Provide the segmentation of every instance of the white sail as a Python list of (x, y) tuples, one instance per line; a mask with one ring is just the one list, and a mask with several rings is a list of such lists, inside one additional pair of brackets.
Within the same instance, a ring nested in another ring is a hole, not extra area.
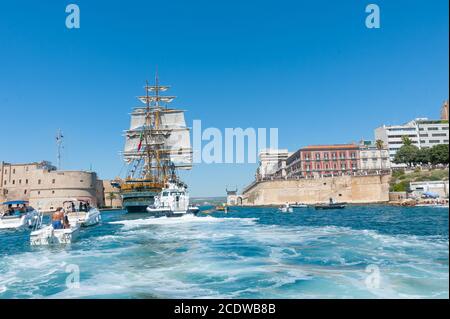
[(190, 131), (187, 127), (182, 129), (174, 129), (167, 138), (165, 144), (165, 148), (168, 152), (169, 157), (172, 163), (180, 168), (190, 169), (192, 166), (192, 150), (190, 142)]
[(143, 126), (146, 122), (146, 117), (145, 113), (140, 113), (136, 112), (131, 114), (131, 117), (130, 130), (133, 130)]
[(186, 124), (184, 115), (184, 111), (180, 110), (169, 110), (171, 111), (161, 112), (160, 117), (160, 123), (162, 128), (175, 128), (186, 127)]
[(175, 98), (175, 96), (139, 96), (138, 99), (144, 103), (159, 102), (169, 103), (172, 102)]

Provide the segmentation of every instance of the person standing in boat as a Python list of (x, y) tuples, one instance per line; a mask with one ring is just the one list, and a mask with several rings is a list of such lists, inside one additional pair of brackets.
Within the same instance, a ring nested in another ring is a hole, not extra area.
[(52, 225), (54, 229), (61, 229), (63, 228), (64, 216), (64, 212), (63, 208), (60, 207), (53, 213), (52, 218)]

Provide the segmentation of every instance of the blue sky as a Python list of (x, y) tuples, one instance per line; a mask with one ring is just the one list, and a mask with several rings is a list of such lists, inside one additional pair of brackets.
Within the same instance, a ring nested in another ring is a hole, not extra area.
[[(117, 176), (123, 166), (119, 153), (123, 145), (122, 131), (129, 125), (129, 111), (139, 104), (135, 97), (143, 92), (142, 87), (146, 79), (152, 80), (157, 65), (162, 83), (173, 85), (172, 93), (179, 96), (173, 105), (187, 110), (187, 120), (201, 119), (204, 127), (279, 127), (279, 146), (294, 150), (308, 144), (342, 143), (373, 137), (373, 129), (384, 123), (402, 123), (419, 116), (437, 118), (442, 101), (448, 98), (448, 1), (361, 1), (263, 1), (181, 1), (97, 1), (75, 0), (69, 1), (11, 1), (2, 3), (0, 13), (0, 111), (1, 120), (0, 161), (25, 162), (46, 159), (56, 162), (56, 150), (54, 137), (59, 127), (65, 134), (63, 169), (88, 169), (92, 165), (102, 179)], [(226, 185), (236, 185), (241, 188), (253, 179), (256, 164), (201, 164), (184, 176), (194, 196), (223, 195)], [(70, 3), (78, 4), (81, 11), (81, 29), (71, 31), (65, 27), (65, 7)], [(379, 4), (381, 11), (381, 29), (365, 28), (365, 6), (370, 3)]]

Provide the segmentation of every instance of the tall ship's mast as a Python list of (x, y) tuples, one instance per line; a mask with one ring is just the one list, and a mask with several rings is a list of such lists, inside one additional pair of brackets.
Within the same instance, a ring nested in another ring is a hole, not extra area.
[(128, 167), (126, 179), (120, 186), (124, 205), (129, 211), (139, 211), (152, 204), (155, 194), (159, 192), (170, 183), (181, 183), (176, 173), (177, 170), (188, 170), (192, 168), (192, 149), (190, 143), (190, 130), (185, 124), (184, 110), (167, 107), (176, 97), (162, 94), (171, 88), (160, 84), (156, 75), (154, 85), (145, 84), (145, 94), (137, 98), (144, 104), (132, 110), (130, 128), (125, 131), (125, 145), (123, 153), (123, 158)]

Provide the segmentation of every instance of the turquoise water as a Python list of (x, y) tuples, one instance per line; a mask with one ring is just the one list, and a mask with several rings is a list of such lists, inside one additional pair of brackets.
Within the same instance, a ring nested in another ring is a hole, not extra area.
[[(83, 229), (77, 242), (65, 248), (30, 248), (28, 231), (0, 231), (0, 298), (249, 298), (449, 298), (449, 246), (448, 209), (375, 206), (355, 207), (342, 210), (318, 211), (311, 209), (299, 209), (291, 214), (283, 214), (272, 208), (238, 208), (226, 214), (215, 214), (208, 216), (152, 219), (145, 215), (127, 215), (122, 212), (103, 212), (103, 221), (101, 225)], [(65, 285), (73, 267), (79, 268), (79, 287)]]

